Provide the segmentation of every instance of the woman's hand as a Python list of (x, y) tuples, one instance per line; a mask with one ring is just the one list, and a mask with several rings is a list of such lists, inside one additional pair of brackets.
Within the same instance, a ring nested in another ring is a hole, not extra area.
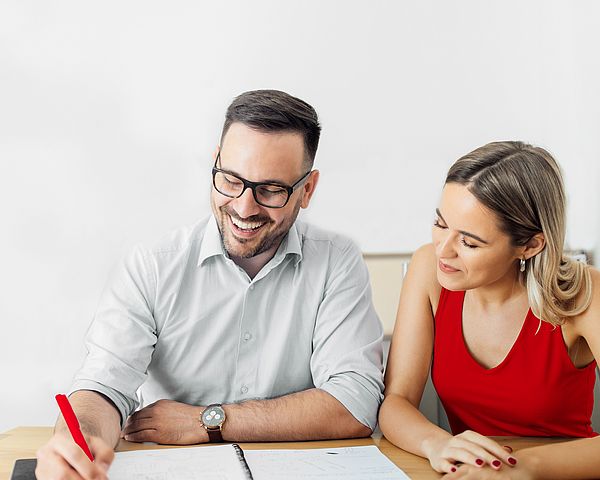
[(464, 464), (479, 468), (487, 466), (494, 470), (498, 470), (504, 466), (512, 467), (517, 464), (517, 460), (510, 455), (509, 451), (493, 440), (475, 432), (468, 430), (455, 436), (432, 440), (423, 441), (423, 449), (433, 469), (439, 472), (446, 473), (455, 472), (459, 464)]
[(519, 465), (518, 467), (509, 469), (507, 468), (499, 470), (493, 469), (488, 466), (481, 468), (474, 467), (471, 465), (463, 465), (456, 467), (456, 472), (452, 472), (444, 476), (444, 480), (468, 479), (487, 480), (533, 480), (534, 476), (526, 469), (524, 465)]

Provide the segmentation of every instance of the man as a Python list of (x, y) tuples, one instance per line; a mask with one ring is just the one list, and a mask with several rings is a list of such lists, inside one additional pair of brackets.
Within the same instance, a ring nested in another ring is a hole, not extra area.
[(220, 145), (214, 153), (213, 184), (211, 195), (212, 216), (189, 228), (178, 230), (151, 248), (137, 247), (118, 270), (103, 297), (87, 338), (88, 357), (75, 379), (70, 399), (96, 460), (92, 464), (71, 439), (61, 418), (57, 423), (54, 437), (38, 452), (37, 478), (52, 478), (60, 471), (78, 478), (104, 478), (120, 435), (129, 441), (174, 444), (193, 444), (214, 441), (266, 441), (323, 439), (369, 436), (375, 426), (378, 407), (382, 398), (382, 329), (372, 305), (367, 271), (357, 247), (348, 240), (296, 220), (300, 208), (308, 208), (320, 175), (312, 169), (321, 130), (313, 107), (281, 91), (264, 90), (244, 93), (234, 100), (227, 112)]

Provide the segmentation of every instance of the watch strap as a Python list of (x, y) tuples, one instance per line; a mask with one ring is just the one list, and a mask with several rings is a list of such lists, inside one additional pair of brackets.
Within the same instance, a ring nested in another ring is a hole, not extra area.
[(208, 432), (209, 442), (212, 443), (222, 443), (223, 439), (221, 429), (220, 427), (215, 429), (206, 428), (207, 434)]

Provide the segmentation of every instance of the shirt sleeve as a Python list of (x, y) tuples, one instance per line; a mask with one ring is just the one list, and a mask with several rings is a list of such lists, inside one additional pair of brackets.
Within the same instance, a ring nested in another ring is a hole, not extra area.
[(383, 329), (373, 306), (368, 271), (359, 250), (352, 242), (348, 243), (331, 269), (322, 301), (319, 307), (313, 340), (313, 353), (311, 359), (311, 369), (315, 386), (329, 393), (342, 403), (358, 421), (372, 429), (376, 427), (378, 409), (383, 398)]
[(95, 317), (86, 335), (85, 344), (88, 353), (81, 368), (76, 374), (70, 392), (81, 390), (91, 390), (101, 393), (110, 399), (119, 411), (122, 425), (128, 417), (139, 405), (136, 392), (147, 376), (147, 371), (157, 339), (157, 330), (153, 314), (156, 286), (156, 269), (150, 257), (141, 247), (137, 247), (118, 265), (101, 297)]

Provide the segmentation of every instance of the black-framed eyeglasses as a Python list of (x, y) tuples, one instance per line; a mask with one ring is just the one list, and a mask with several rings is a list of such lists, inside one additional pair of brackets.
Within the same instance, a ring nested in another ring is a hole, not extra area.
[(288, 202), (290, 197), (295, 190), (308, 176), (313, 170), (307, 172), (291, 186), (277, 183), (261, 182), (252, 182), (226, 170), (216, 167), (221, 157), (219, 152), (212, 170), (213, 182), (214, 188), (221, 194), (230, 198), (237, 198), (243, 195), (246, 189), (250, 188), (257, 203), (268, 208), (283, 208)]

